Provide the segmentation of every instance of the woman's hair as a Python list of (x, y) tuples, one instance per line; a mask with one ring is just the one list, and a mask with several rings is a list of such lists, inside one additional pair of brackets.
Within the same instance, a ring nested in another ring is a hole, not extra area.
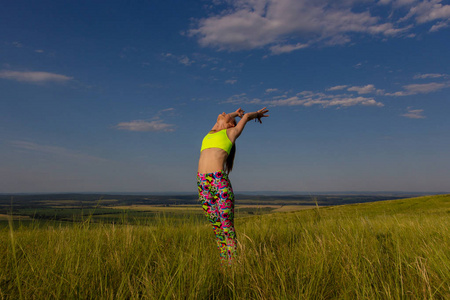
[(233, 167), (234, 160), (236, 151), (236, 147), (234, 143), (230, 151), (230, 153), (227, 158), (226, 163), (226, 170), (227, 174), (228, 174), (232, 171)]
[[(235, 142), (232, 146), (232, 147), (226, 161), (225, 170), (227, 173), (228, 174), (232, 171), (234, 162), (235, 155), (236, 149)], [(235, 127), (237, 125), (235, 118), (232, 118), (232, 120), (234, 124)]]

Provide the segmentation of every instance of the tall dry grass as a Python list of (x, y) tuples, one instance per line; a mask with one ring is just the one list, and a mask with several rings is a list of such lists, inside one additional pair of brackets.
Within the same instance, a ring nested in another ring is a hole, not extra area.
[(450, 299), (450, 196), (444, 196), (439, 199), (426, 198), (372, 203), (250, 217), (235, 220), (239, 243), (239, 256), (231, 268), (220, 265), (212, 231), (207, 221), (200, 222), (194, 218), (173, 224), (170, 218), (161, 217), (156, 223), (137, 225), (92, 224), (89, 220), (71, 226), (43, 225), (3, 228), (0, 232), (0, 299), (394, 299)]

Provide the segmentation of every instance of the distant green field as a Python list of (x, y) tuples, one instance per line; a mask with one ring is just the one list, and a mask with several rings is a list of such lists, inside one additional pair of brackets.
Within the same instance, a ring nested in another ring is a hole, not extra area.
[[(72, 200), (50, 201), (41, 201), (40, 206), (33, 207), (29, 208), (25, 207), (15, 208), (13, 214), (10, 213), (15, 221), (14, 226), (21, 225), (23, 226), (43, 224), (44, 226), (49, 222), (55, 223), (62, 222), (83, 222), (87, 220), (91, 223), (134, 224), (146, 225), (158, 223), (160, 218), (171, 219), (175, 222), (183, 222), (187, 219), (199, 219), (204, 220), (204, 214), (201, 205), (147, 205), (143, 204), (135, 205), (114, 205), (116, 200), (104, 200), (97, 203), (78, 203)], [(237, 205), (235, 209), (235, 214), (237, 218), (241, 217), (280, 212), (308, 209), (316, 206), (308, 205)], [(0, 227), (9, 226), (7, 214), (0, 214)]]
[[(220, 267), (212, 229), (200, 212), (186, 208), (180, 211), (132, 209), (100, 207), (82, 214), (73, 223), (50, 217), (60, 215), (57, 210), (48, 212), (49, 219), (2, 221), (7, 224), (0, 229), (0, 299), (248, 299), (450, 299), (450, 194), (408, 199), (318, 208), (289, 212), (276, 212), (277, 208), (269, 207), (249, 214), (243, 206), (236, 221), (239, 255), (233, 267)], [(123, 222), (99, 222), (100, 218), (122, 218)], [(66, 210), (68, 219), (71, 212)]]

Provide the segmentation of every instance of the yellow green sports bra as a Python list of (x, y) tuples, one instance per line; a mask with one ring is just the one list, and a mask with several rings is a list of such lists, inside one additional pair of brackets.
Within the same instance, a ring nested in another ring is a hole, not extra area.
[(202, 143), (201, 152), (205, 149), (214, 148), (218, 148), (222, 149), (228, 153), (229, 155), (232, 147), (232, 143), (228, 137), (227, 132), (227, 128), (222, 130), (215, 133), (208, 133), (204, 138)]

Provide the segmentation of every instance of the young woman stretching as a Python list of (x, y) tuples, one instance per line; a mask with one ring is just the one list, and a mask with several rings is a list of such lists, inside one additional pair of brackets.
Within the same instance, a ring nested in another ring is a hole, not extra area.
[[(234, 195), (228, 175), (232, 171), (235, 152), (235, 141), (239, 137), (248, 121), (255, 119), (262, 123), (261, 118), (268, 117), (266, 108), (262, 108), (256, 112), (246, 113), (240, 108), (234, 112), (227, 114), (224, 112), (217, 117), (216, 123), (208, 134), (203, 139), (198, 167), (197, 179), (199, 198), (207, 218), (212, 224), (220, 253), (220, 258), (222, 263), (227, 262), (231, 264), (236, 253), (236, 235), (234, 227)], [(235, 116), (239, 116), (241, 119), (236, 125)]]

